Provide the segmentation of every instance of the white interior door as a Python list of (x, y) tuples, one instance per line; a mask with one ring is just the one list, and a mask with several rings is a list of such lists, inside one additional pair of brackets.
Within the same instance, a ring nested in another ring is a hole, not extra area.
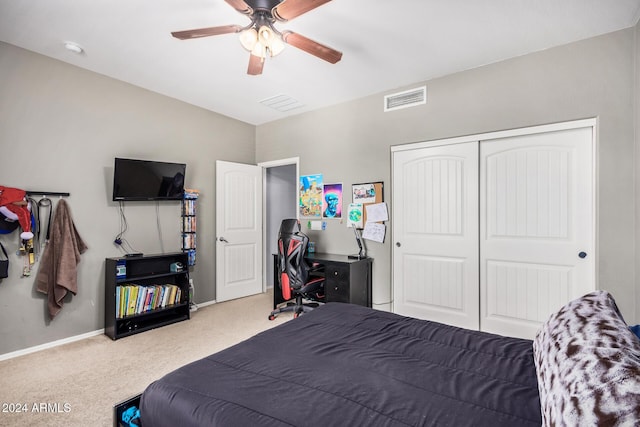
[(398, 152), (393, 152), (393, 231), (395, 247), (393, 253), (393, 274), (394, 312), (414, 317), (432, 320), (472, 329), (479, 329), (478, 178), (478, 141)]
[(588, 127), (482, 141), (480, 148), (480, 241), (481, 329), (490, 332), (532, 339), (541, 324), (549, 315), (567, 302), (595, 289), (593, 143), (592, 128)]
[(218, 302), (256, 294), (262, 292), (262, 169), (258, 166), (216, 160), (216, 298)]

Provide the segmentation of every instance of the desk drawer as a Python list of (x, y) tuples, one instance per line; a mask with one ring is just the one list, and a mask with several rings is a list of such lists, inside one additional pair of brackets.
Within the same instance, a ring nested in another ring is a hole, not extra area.
[(343, 302), (347, 303), (351, 302), (350, 294), (349, 275), (349, 267), (339, 265), (329, 264), (325, 266), (325, 290), (326, 300), (329, 302)]

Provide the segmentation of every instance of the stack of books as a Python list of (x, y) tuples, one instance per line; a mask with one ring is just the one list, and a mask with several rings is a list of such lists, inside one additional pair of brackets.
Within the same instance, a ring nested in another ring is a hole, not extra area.
[(197, 195), (196, 198), (185, 199), (183, 203), (182, 210), (182, 215), (187, 216), (195, 216), (196, 214), (196, 205)]
[(129, 316), (136, 315), (163, 308), (180, 303), (182, 290), (176, 284), (154, 285), (147, 285), (125, 284), (116, 287), (116, 318), (122, 318)]
[(194, 216), (187, 216), (183, 217), (183, 232), (196, 232), (196, 217)]
[(183, 236), (183, 249), (195, 249), (196, 247), (196, 235), (194, 234), (188, 233), (184, 233)]

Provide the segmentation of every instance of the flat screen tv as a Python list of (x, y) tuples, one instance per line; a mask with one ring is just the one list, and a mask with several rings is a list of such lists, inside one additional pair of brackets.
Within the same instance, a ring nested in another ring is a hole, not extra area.
[(113, 192), (113, 201), (138, 201), (161, 200), (179, 200), (183, 198), (186, 164), (119, 158), (115, 158)]

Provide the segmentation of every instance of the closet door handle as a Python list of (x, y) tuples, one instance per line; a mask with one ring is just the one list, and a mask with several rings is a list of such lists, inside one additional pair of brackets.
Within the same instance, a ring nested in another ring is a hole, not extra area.
[(227, 241), (224, 237), (220, 237), (219, 240), (220, 241), (225, 243), (229, 243), (228, 240)]
[(401, 243), (400, 242), (396, 242), (396, 244), (394, 244), (398, 247), (401, 247)]
[(582, 259), (586, 258), (587, 257), (587, 253), (582, 251), (580, 252), (579, 252), (578, 256)]

